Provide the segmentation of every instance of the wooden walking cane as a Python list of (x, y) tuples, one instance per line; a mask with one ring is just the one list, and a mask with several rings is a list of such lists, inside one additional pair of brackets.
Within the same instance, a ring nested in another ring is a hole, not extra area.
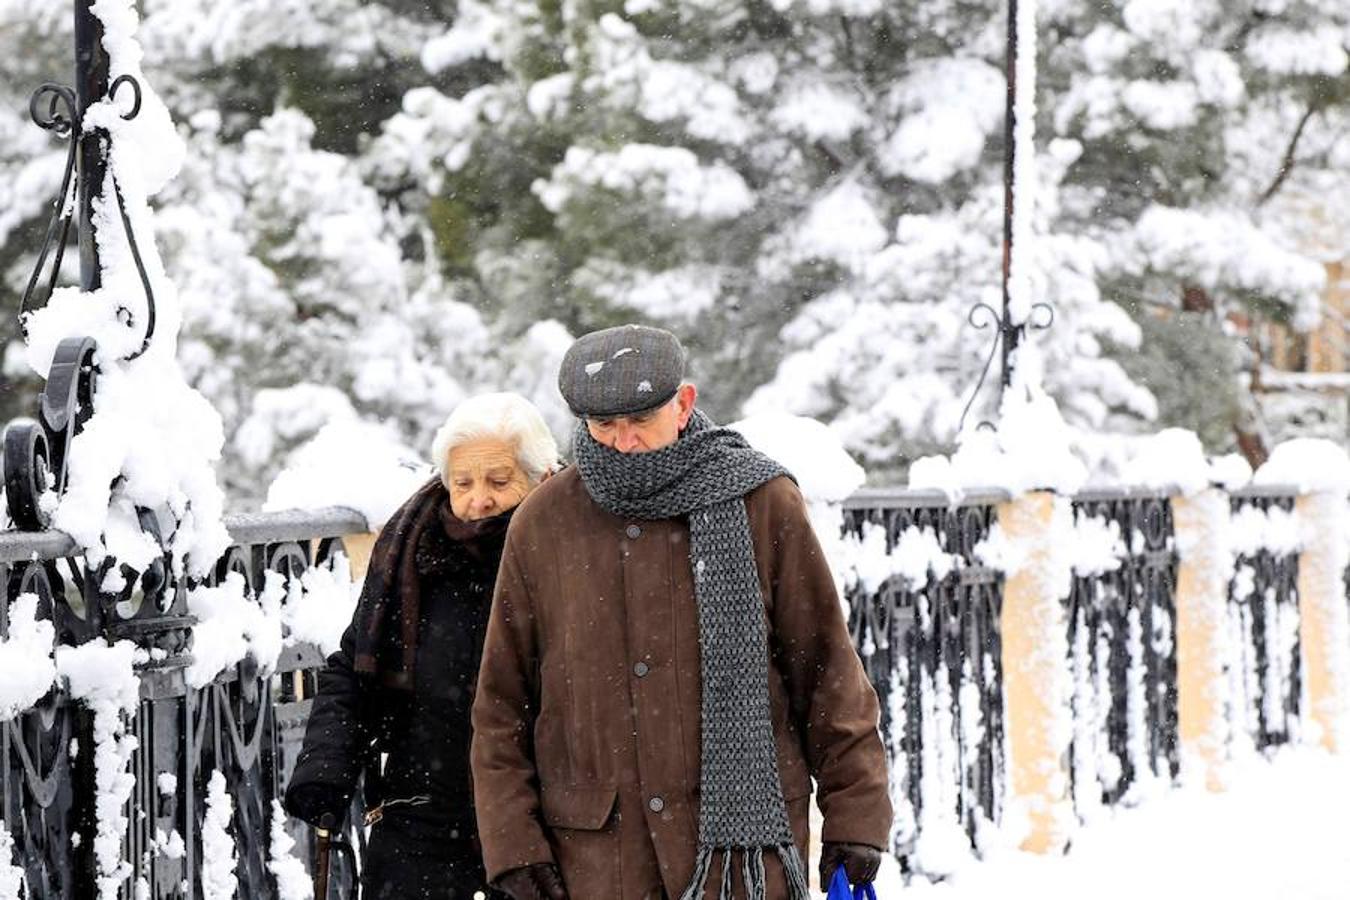
[(316, 838), (315, 864), (313, 876), (315, 900), (327, 900), (330, 869), (330, 859), (332, 844), (332, 829), (336, 826), (335, 817), (330, 813), (322, 815), (319, 825), (315, 828)]

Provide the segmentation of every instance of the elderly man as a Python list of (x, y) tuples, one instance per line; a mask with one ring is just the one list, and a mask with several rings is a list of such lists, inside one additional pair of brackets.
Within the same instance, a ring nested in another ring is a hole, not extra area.
[(684, 352), (674, 334), (650, 327), (624, 326), (587, 334), (570, 347), (560, 371), (560, 390), (580, 422), (574, 438), (575, 465), (546, 482), (521, 506), (510, 528), (494, 598), (473, 714), (472, 767), (480, 833), (489, 879), (516, 900), (703, 900), (805, 900), (808, 894), (804, 863), (812, 777), (824, 819), (821, 877), (842, 865), (853, 883), (872, 880), (892, 821), (876, 699), (849, 639), (832, 579), (795, 484), (780, 466), (696, 410), (696, 387), (683, 381)]

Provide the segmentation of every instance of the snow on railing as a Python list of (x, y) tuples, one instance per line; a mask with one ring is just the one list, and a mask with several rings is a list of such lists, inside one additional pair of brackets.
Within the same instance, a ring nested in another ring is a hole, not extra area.
[(341, 538), (366, 532), (365, 518), (349, 510), (226, 517), (231, 546), (204, 579), (194, 579), (167, 566), (129, 574), (114, 591), (103, 564), (93, 563), (68, 536), (55, 532), (0, 532), (0, 572), (7, 586), (7, 601), (0, 609), (0, 770), (5, 805), (0, 823), (0, 899), (109, 896), (156, 898), (190, 896), (196, 883), (213, 896), (239, 896), (294, 899), (304, 895), (307, 840), (308, 830), (279, 814), (278, 798), (300, 746), (316, 674), (354, 610), (353, 582)]
[[(1301, 656), (1303, 642), (1326, 639), (1301, 630), (1300, 561), (1308, 549), (1306, 534), (1330, 529), (1344, 547), (1350, 536), (1335, 514), (1322, 525), (1299, 512), (1310, 500), (1295, 487), (1265, 484), (1218, 492), (1224, 504), (1209, 507), (1180, 542), (1176, 520), (1189, 495), (1159, 487), (1080, 491), (1072, 498), (1072, 527), (1054, 526), (1072, 561), (1072, 586), (1062, 600), (1067, 640), (1057, 680), (1068, 685), (1068, 699), (1043, 725), (1069, 731), (1062, 786), (1077, 820), (1088, 823), (1107, 805), (1137, 803), (1187, 777), (1221, 787), (1229, 762), (1282, 743), (1316, 736), (1329, 743), (1327, 728), (1309, 722)], [(897, 814), (891, 849), (915, 872), (941, 878), (993, 847), (1024, 845), (1029, 827), (1010, 781), (1009, 703), (1016, 702), (1004, 683), (1010, 623), (997, 547), (1000, 512), (1015, 499), (1004, 490), (966, 491), (955, 504), (941, 492), (868, 489), (845, 502), (845, 558), (851, 632), (880, 698)], [(1350, 635), (1333, 628), (1332, 646), (1322, 650), (1334, 678), (1337, 653), (1350, 654)], [(1212, 657), (1179, 666), (1184, 644)], [(1337, 603), (1350, 611), (1350, 570)], [(1342, 683), (1323, 704), (1330, 710), (1350, 686)], [(1213, 696), (1213, 707), (1195, 708), (1194, 697)], [(1199, 576), (1217, 566), (1206, 588)]]
[(1007, 497), (1000, 493), (967, 495), (959, 506), (951, 506), (941, 493), (869, 489), (857, 493), (845, 503), (845, 569), (850, 631), (881, 702), (883, 732), (890, 757), (895, 818), (891, 850), (902, 856), (910, 856), (930, 873), (941, 874), (958, 868), (988, 824), (1001, 819), (1006, 751), (1003, 738), (999, 630), (999, 574), (978, 559), (977, 548), (994, 526), (994, 505)]
[[(353, 585), (340, 540), (365, 531), (361, 515), (333, 510), (228, 518), (232, 545), (207, 579), (195, 583), (166, 569), (133, 577), (116, 594), (70, 539), (57, 533), (0, 533), (7, 599), (0, 622), (0, 731), (6, 805), (0, 845), (0, 897), (90, 896), (118, 884), (131, 896), (172, 897), (182, 883), (238, 884), (239, 896), (280, 897), (277, 884), (300, 885), (313, 843), (308, 827), (282, 819), (275, 804), (299, 747), (322, 653), (351, 616)], [(864, 488), (844, 502), (836, 557), (855, 644), (879, 696), (897, 814), (891, 849), (919, 874), (945, 876), (997, 847), (1019, 844), (1028, 832), (1027, 813), (1012, 787), (1008, 658), (1007, 548), (999, 534), (1013, 496), (1003, 491), (966, 491), (955, 505), (942, 492)], [(1187, 776), (1180, 657), (1186, 555), (1175, 514), (1184, 494), (1156, 489), (1085, 491), (1065, 500), (1070, 517), (1050, 520), (1072, 566), (1055, 650), (1063, 699), (1048, 722), (1067, 746), (1059, 782), (1071, 820), (1090, 821), (1107, 805), (1135, 803)], [(1219, 763), (1286, 741), (1327, 738), (1333, 707), (1323, 698), (1323, 720), (1313, 720), (1304, 665), (1303, 560), (1325, 506), (1289, 487), (1266, 485), (1226, 492), (1215, 543), (1227, 548), (1219, 619), (1209, 633), (1218, 676)], [(1345, 546), (1348, 538), (1337, 514), (1326, 525)], [(80, 660), (76, 646), (99, 647), (98, 660)]]

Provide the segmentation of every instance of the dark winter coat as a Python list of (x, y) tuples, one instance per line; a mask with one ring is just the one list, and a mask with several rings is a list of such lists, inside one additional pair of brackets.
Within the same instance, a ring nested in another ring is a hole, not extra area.
[[(617, 518), (592, 501), (575, 470), (563, 470), (530, 495), (512, 521), (499, 576), (474, 707), (473, 771), (484, 857), (490, 878), (529, 863), (556, 861), (574, 900), (678, 898), (692, 877), (698, 833), (701, 739), (699, 634), (686, 518), (638, 522)], [(885, 758), (878, 730), (878, 702), (851, 643), (832, 578), (795, 484), (781, 476), (747, 494), (746, 504), (769, 630), (769, 690), (780, 777), (795, 837), (805, 858), (812, 776), (824, 818), (823, 840), (886, 846), (891, 819)], [(776, 858), (766, 859), (769, 900), (787, 896), (781, 869)]]
[[(453, 540), (441, 526), (424, 528), (414, 556), (420, 593), (413, 674), (409, 679), (399, 667), (404, 658), (402, 610), (396, 603), (377, 649), (379, 659), (396, 661), (370, 675), (355, 670), (365, 609), (359, 610), (321, 674), (302, 749), (289, 783), (288, 796), (300, 785), (317, 782), (350, 798), (363, 767), (387, 753), (378, 788), (383, 817), (372, 832), (370, 854), (387, 859), (389, 869), (398, 872), (397, 859), (447, 862), (449, 845), (461, 842), (471, 846), (477, 867), (474, 812), (469, 767), (471, 704), (496, 573), (504, 540), (504, 527), (474, 541)], [(384, 534), (376, 544), (376, 554), (387, 548), (394, 535)]]

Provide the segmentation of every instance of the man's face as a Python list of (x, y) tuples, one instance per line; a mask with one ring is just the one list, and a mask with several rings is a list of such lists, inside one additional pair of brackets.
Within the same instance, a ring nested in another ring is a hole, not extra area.
[(588, 432), (597, 442), (623, 453), (637, 453), (654, 451), (673, 444), (688, 422), (694, 408), (697, 392), (693, 384), (683, 384), (670, 401), (657, 408), (634, 415), (609, 418), (586, 418)]

